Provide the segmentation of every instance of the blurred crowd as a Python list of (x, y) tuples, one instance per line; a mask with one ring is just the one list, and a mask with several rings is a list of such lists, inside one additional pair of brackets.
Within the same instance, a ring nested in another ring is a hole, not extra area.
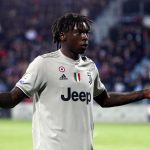
[[(73, 1), (67, 0), (63, 1), (57, 0), (53, 1), (45, 0), (26, 0), (22, 1), (18, 0), (1, 0), (0, 11), (0, 91), (6, 91), (11, 89), (24, 73), (29, 63), (38, 55), (52, 51), (56, 49), (55, 45), (52, 44), (51, 25), (54, 21), (56, 17), (60, 16), (63, 12), (73, 11), (87, 15), (93, 20), (103, 11), (108, 4), (109, 4), (110, 0), (79, 0)], [(150, 56), (150, 46), (148, 45), (150, 37), (149, 29), (143, 28), (142, 23), (125, 23), (121, 20), (119, 24), (113, 27), (110, 31), (108, 36), (99, 44), (95, 44), (91, 37), (89, 48), (87, 54), (96, 64), (100, 72), (101, 79), (106, 86), (109, 91), (125, 91), (142, 89), (143, 87), (148, 86), (150, 79), (150, 65), (144, 65), (140, 68), (138, 74), (135, 70), (136, 66), (140, 65), (143, 60), (147, 60), (145, 64), (149, 64)]]
[[(59, 16), (66, 12), (72, 11), (84, 14), (84, 15), (88, 15), (93, 19), (99, 14), (101, 13), (102, 9), (108, 4), (109, 0), (92, 0), (94, 1), (87, 0), (76, 0), (78, 1), (68, 0), (63, 1), (57, 0), (53, 1), (45, 0), (26, 0), (22, 1), (18, 0), (1, 0), (0, 11), (0, 91), (12, 90), (12, 88), (25, 71), (29, 63), (38, 55), (55, 50), (56, 46), (51, 43), (53, 43), (52, 38), (51, 30), (51, 26), (55, 19)], [(84, 2), (84, 6), (82, 5)]]
[(140, 24), (129, 23), (125, 23), (119, 22), (121, 23), (117, 25), (110, 30), (109, 35), (109, 36), (104, 39), (99, 45), (95, 47), (91, 47), (91, 49), (88, 53), (89, 57), (91, 57), (96, 63), (96, 64), (100, 71), (101, 80), (103, 81), (109, 91), (125, 91), (140, 90), (148, 86), (150, 86), (150, 47), (145, 43), (147, 43), (146, 39), (150, 38), (148, 29), (144, 29), (142, 25)]

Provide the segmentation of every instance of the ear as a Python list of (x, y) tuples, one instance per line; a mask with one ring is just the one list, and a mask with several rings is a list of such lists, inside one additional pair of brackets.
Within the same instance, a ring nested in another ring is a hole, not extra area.
[(66, 36), (64, 32), (61, 32), (60, 35), (60, 39), (63, 43), (66, 39)]

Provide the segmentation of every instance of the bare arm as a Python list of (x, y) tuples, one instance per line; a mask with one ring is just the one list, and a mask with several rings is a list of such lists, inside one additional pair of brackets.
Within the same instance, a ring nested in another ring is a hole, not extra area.
[(147, 98), (150, 99), (150, 88), (148, 89), (147, 89), (140, 91), (135, 92), (121, 93), (112, 92), (108, 93), (105, 91), (98, 96), (93, 99), (97, 102), (97, 103), (103, 107), (111, 107), (123, 105), (134, 102)]
[(15, 87), (16, 88), (12, 89), (12, 91), (4, 93), (0, 93), (0, 107), (5, 108), (13, 108), (15, 106), (25, 98), (27, 98), (27, 97), (19, 88)]

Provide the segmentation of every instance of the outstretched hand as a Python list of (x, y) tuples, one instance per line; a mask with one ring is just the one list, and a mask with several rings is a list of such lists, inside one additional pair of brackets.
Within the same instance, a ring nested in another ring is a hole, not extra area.
[(144, 90), (144, 94), (145, 98), (146, 98), (150, 99), (150, 87)]

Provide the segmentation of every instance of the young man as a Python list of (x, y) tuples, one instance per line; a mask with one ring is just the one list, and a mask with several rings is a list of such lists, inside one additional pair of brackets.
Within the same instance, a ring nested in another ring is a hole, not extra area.
[(88, 46), (90, 26), (90, 21), (85, 17), (78, 14), (70, 13), (59, 18), (53, 25), (52, 29), (54, 40), (60, 47), (60, 50), (37, 57), (29, 66), (25, 74), (18, 82), (12, 91), (7, 93), (0, 93), (0, 106), (4, 108), (12, 108), (20, 102), (27, 97), (33, 97), (34, 112), (33, 113), (33, 136), (34, 150), (92, 150), (93, 148), (92, 144), (93, 126), (92, 110), (93, 98), (101, 107), (109, 107), (122, 105), (146, 98), (150, 98), (150, 89), (146, 89), (138, 92), (120, 93), (108, 93), (105, 87), (100, 80), (98, 71), (93, 61), (86, 57), (80, 55), (84, 53)]

